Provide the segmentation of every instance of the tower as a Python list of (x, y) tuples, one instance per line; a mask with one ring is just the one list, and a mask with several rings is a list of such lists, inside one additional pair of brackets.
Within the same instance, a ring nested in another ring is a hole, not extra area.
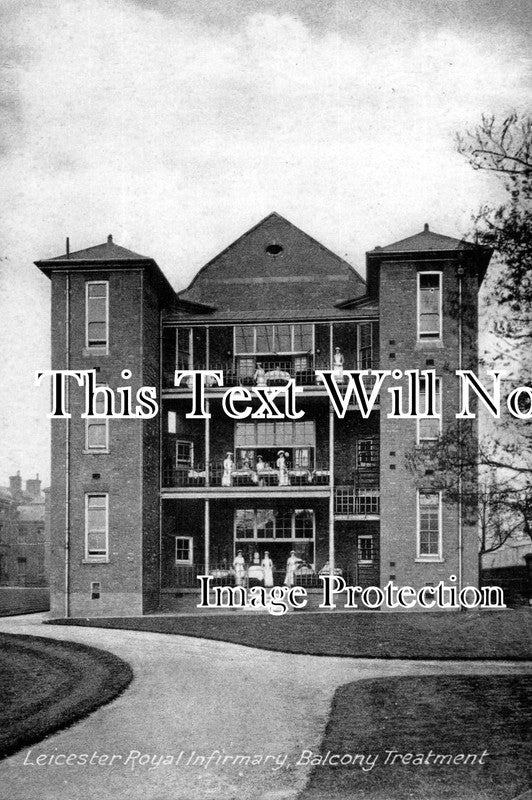
[[(53, 616), (84, 616), (140, 614), (156, 605), (158, 596), (159, 550), (159, 419), (81, 419), (85, 403), (84, 392), (72, 378), (69, 382), (67, 406), (72, 418), (52, 420), (51, 533), (51, 609)], [(96, 370), (96, 384), (116, 390), (117, 386), (131, 386), (133, 399), (140, 386), (158, 385), (160, 355), (158, 331), (161, 306), (173, 291), (153, 259), (141, 256), (115, 244), (110, 235), (104, 244), (78, 251), (35, 263), (52, 281), (52, 370)]]

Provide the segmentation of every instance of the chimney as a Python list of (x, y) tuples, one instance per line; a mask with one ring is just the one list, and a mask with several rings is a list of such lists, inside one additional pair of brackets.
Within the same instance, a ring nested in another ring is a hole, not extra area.
[(35, 499), (39, 499), (41, 496), (41, 481), (38, 474), (37, 474), (35, 479), (28, 479), (26, 482), (26, 492), (31, 495)]
[(17, 475), (9, 477), (11, 495), (15, 496), (21, 494), (22, 490), (22, 479), (20, 475), (20, 471), (17, 471)]

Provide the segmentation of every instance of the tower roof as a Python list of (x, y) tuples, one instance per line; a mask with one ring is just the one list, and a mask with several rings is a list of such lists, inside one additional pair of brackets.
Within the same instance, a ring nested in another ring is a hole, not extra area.
[(423, 230), (421, 232), (382, 247), (375, 247), (370, 254), (389, 253), (419, 252), (442, 251), (452, 251), (462, 249), (471, 249), (478, 246), (463, 239), (458, 239), (430, 231), (428, 223), (425, 223)]
[(153, 259), (136, 253), (113, 242), (112, 235), (109, 235), (104, 243), (77, 251), (65, 253), (59, 256), (39, 261), (37, 265), (56, 264), (60, 264), (74, 262), (94, 262), (135, 261), (153, 262)]

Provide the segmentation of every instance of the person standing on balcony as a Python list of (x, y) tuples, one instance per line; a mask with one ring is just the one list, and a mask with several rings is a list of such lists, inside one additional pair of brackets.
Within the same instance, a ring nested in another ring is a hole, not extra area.
[(233, 562), (233, 566), (235, 573), (235, 585), (239, 586), (243, 585), (245, 576), (245, 560), (242, 553), (242, 550), (238, 550), (235, 558)]
[(262, 456), (258, 455), (255, 469), (257, 477), (258, 485), (262, 487), (264, 484), (264, 479), (262, 474), (267, 466), (263, 460)]
[(254, 374), (254, 380), (256, 385), (263, 387), (267, 385), (266, 373), (261, 363), (256, 363), (256, 370)]
[(231, 452), (227, 452), (226, 458), (223, 463), (222, 486), (232, 486), (232, 475), (234, 468), (234, 463)]
[(295, 581), (295, 576), (296, 570), (298, 566), (302, 561), (296, 554), (294, 550), (292, 550), (289, 557), (287, 561), (287, 570), (285, 579), (284, 584), (290, 587), (294, 585)]
[(288, 454), (281, 450), (278, 453), (278, 457), (276, 463), (279, 473), (278, 482), (280, 486), (284, 486), (289, 485), (289, 479), (287, 466), (286, 461), (286, 457)]
[(273, 578), (273, 574), (274, 566), (273, 562), (269, 556), (269, 552), (265, 550), (264, 556), (261, 562), (261, 566), (264, 572), (264, 587), (271, 587), (274, 585)]
[(339, 383), (343, 383), (344, 379), (343, 371), (344, 363), (344, 357), (339, 347), (335, 347), (335, 352), (333, 358), (333, 376), (335, 381)]

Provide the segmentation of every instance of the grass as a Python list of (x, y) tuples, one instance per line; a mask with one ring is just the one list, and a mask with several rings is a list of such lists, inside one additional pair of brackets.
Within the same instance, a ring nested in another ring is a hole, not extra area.
[(221, 614), (206, 616), (71, 619), (49, 621), (52, 623), (135, 630), (220, 640), (263, 649), (303, 654), (376, 658), (526, 660), (532, 657), (531, 611), (524, 608), (500, 612), (424, 613), (376, 614), (360, 613), (327, 613), (307, 614), (295, 612), (276, 618), (269, 615)]
[[(532, 695), (530, 678), (519, 676), (425, 676), (365, 681), (347, 684), (337, 690), (320, 754), (359, 754), (369, 758), (366, 766), (378, 755), (373, 768), (364, 772), (358, 764), (341, 766), (315, 765), (299, 800), (399, 800), (509, 800), (524, 792), (530, 785), (529, 743), (532, 724)], [(475, 754), (478, 762), (449, 765), (384, 763), (390, 750), (427, 756), (430, 750), (441, 755)], [(478, 759), (484, 750), (489, 751), (482, 765)]]
[(22, 748), (39, 741), (52, 732), (68, 726), (114, 698), (124, 690), (134, 677), (129, 665), (111, 653), (76, 643), (60, 642), (39, 637), (14, 635), (1, 633), (0, 638), (0, 694), (2, 701), (0, 708), (0, 758), (4, 758)]

